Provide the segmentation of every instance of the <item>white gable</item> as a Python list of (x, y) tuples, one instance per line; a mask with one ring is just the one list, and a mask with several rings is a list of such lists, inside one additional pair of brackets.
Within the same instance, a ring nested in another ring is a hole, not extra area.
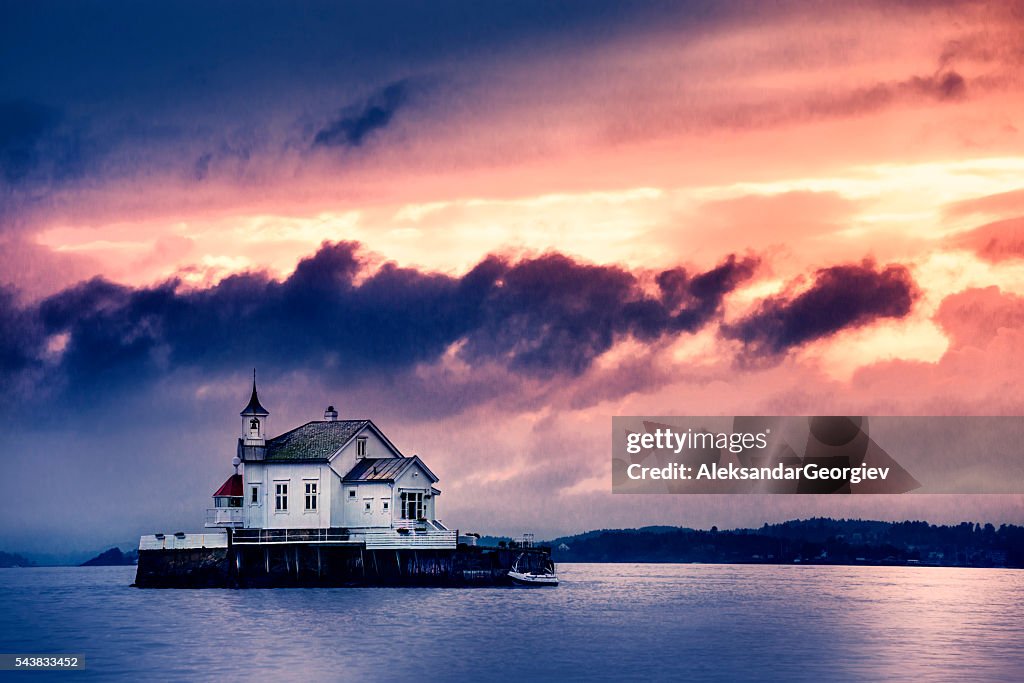
[[(335, 454), (330, 458), (330, 467), (343, 479), (363, 457), (370, 458), (386, 458), (403, 457), (399, 450), (370, 422), (361, 429)], [(361, 440), (365, 450), (363, 455), (358, 454)]]
[(400, 489), (405, 488), (429, 490), (433, 486), (434, 480), (429, 471), (419, 463), (418, 459), (402, 473), (395, 482), (395, 486)]

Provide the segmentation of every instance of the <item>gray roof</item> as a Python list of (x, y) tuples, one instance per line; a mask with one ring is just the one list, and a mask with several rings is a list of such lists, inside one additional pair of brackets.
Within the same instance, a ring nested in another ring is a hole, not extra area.
[(391, 481), (396, 479), (415, 459), (402, 457), (403, 458), (379, 458), (375, 459), (365, 458), (356, 463), (352, 470), (344, 477), (344, 481)]
[(418, 464), (432, 481), (436, 482), (437, 478), (422, 462), (417, 455), (412, 457), (380, 458), (365, 458), (360, 460), (356, 464), (342, 480), (346, 482), (361, 481), (393, 481), (399, 478), (406, 469), (414, 464)]
[(336, 421), (313, 421), (266, 441), (265, 461), (325, 460), (342, 448), (358, 431), (368, 424), (370, 420), (340, 420)]

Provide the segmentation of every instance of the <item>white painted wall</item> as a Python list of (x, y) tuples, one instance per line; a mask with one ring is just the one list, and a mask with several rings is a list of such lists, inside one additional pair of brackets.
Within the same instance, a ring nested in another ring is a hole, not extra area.
[[(246, 511), (246, 520), (245, 527), (250, 528), (264, 528), (266, 523), (266, 488), (264, 476), (264, 465), (260, 462), (246, 462), (243, 467), (244, 491), (243, 507)], [(258, 504), (252, 504), (252, 486), (258, 486)]]
[(343, 493), (343, 485), (340, 477), (331, 469), (332, 475), (330, 478), (330, 493), (331, 507), (329, 508), (330, 514), (329, 518), (331, 527), (346, 527), (344, 512), (345, 496)]
[[(265, 463), (246, 463), (244, 476), (246, 489), (244, 502), (248, 515), (248, 527), (253, 528), (324, 528), (329, 526), (332, 488), (331, 479), (337, 478), (325, 463)], [(286, 483), (288, 487), (288, 510), (276, 511), (275, 506), (276, 483)], [(305, 485), (308, 481), (317, 483), (317, 505), (314, 511), (305, 511)], [(257, 505), (251, 504), (251, 489), (254, 484), (260, 487), (260, 499)]]
[[(336, 499), (331, 518), (340, 520), (339, 526), (350, 528), (367, 527), (390, 528), (394, 504), (390, 482), (363, 482), (359, 483), (342, 483), (340, 500)], [(383, 509), (386, 501), (387, 509)], [(369, 511), (366, 510), (369, 503)]]

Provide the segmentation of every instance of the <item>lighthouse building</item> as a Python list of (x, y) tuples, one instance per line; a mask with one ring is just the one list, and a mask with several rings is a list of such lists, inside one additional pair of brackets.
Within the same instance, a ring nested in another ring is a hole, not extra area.
[(260, 402), (254, 378), (250, 400), (241, 413), (241, 433), (234, 462), (236, 472), (213, 494), (214, 506), (207, 511), (206, 526), (232, 529), (239, 540), (255, 537), (248, 530), (289, 530), (325, 534), (332, 531), (368, 540), (395, 542), (428, 536), (454, 545), (455, 535), (436, 519), (437, 477), (418, 456), (405, 456), (370, 419), (340, 419), (333, 405), (326, 408), (322, 419), (311, 421), (267, 439), (269, 412)]

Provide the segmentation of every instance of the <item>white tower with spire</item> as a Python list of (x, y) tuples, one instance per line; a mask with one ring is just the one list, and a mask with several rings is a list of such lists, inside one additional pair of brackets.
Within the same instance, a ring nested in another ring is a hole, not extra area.
[(256, 383), (256, 372), (254, 368), (253, 375), (253, 384), (251, 396), (248, 404), (240, 413), (242, 424), (242, 436), (244, 446), (265, 446), (266, 424), (269, 413), (260, 403), (257, 392)]

